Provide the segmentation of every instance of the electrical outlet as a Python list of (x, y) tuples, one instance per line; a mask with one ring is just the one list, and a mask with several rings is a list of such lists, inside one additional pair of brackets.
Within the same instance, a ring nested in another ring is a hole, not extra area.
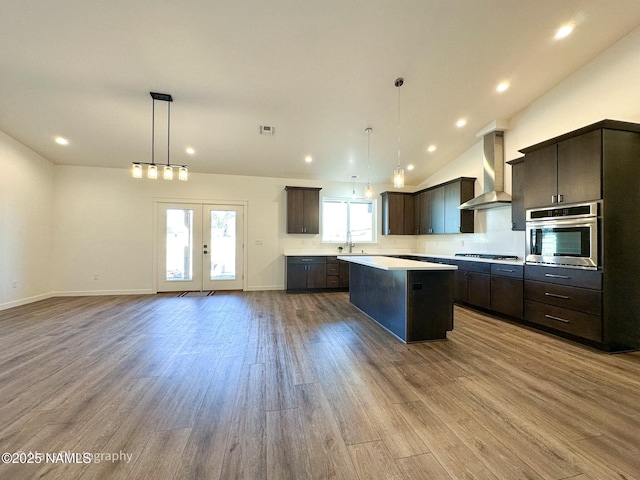
[(94, 273), (93, 276), (93, 280), (97, 280), (96, 281), (99, 279), (99, 275), (96, 273)]

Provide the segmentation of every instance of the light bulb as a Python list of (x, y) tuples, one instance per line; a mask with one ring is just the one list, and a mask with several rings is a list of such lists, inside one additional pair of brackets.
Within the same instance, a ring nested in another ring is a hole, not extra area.
[(404, 187), (404, 170), (398, 166), (394, 171), (394, 175), (393, 180), (395, 189), (396, 188), (400, 188)]
[(157, 179), (158, 176), (157, 167), (156, 165), (150, 165), (148, 166), (147, 177), (150, 179)]
[(165, 166), (164, 169), (163, 174), (163, 178), (166, 180), (172, 180), (173, 178), (173, 170), (171, 166)]
[(142, 178), (142, 166), (138, 163), (133, 163), (132, 166), (132, 177), (135, 178)]
[(178, 178), (180, 181), (187, 181), (188, 179), (188, 170), (186, 166), (182, 166), (184, 167), (180, 167), (179, 171)]
[(365, 188), (365, 198), (368, 199), (372, 199), (373, 195), (373, 189), (370, 183), (367, 183), (366, 187)]

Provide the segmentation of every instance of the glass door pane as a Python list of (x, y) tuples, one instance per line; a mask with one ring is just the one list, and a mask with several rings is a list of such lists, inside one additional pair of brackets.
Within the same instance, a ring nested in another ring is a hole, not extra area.
[(236, 280), (236, 211), (218, 211), (212, 210), (210, 213), (211, 229), (210, 233), (211, 237), (211, 253), (210, 280)]
[(183, 209), (167, 209), (166, 214), (166, 248), (165, 271), (165, 279), (168, 281), (193, 280), (193, 221), (194, 211)]
[(157, 292), (175, 291), (198, 291), (202, 289), (202, 205), (194, 204), (158, 204)]
[(207, 234), (203, 241), (205, 245), (203, 290), (227, 290), (243, 288), (243, 207), (231, 205), (205, 205), (203, 214), (204, 220), (204, 230)]

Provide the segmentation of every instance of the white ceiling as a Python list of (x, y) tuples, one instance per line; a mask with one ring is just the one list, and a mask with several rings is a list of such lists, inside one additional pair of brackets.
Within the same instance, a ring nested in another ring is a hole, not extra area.
[[(190, 172), (198, 172), (350, 181), (351, 174), (367, 181), (367, 127), (371, 127), (371, 181), (388, 183), (397, 160), (398, 91), (393, 82), (401, 75), (406, 81), (400, 92), (401, 164), (414, 163), (416, 170), (407, 173), (407, 184), (416, 185), (477, 142), (476, 132), (494, 119), (508, 119), (640, 25), (639, 0), (270, 0), (192, 0), (159, 2), (150, 0), (75, 0), (43, 1), (27, 0), (2, 3), (0, 22), (0, 129), (57, 164), (128, 168), (132, 161), (151, 161), (151, 91), (173, 94), (171, 113), (171, 162), (189, 164)], [(166, 102), (156, 103), (156, 163), (166, 161)], [(573, 34), (560, 42), (552, 40), (556, 29), (568, 21), (577, 25)], [(275, 126), (275, 137), (259, 136), (259, 125)], [(501, 95), (494, 91), (497, 84), (507, 79), (512, 87)], [(59, 134), (71, 142), (63, 147), (52, 141)], [(454, 126), (461, 116), (469, 121), (463, 129)], [(197, 151), (192, 157), (184, 152), (188, 145)], [(431, 143), (439, 148), (431, 155), (426, 150)], [(303, 162), (306, 155), (314, 156), (311, 165)]]

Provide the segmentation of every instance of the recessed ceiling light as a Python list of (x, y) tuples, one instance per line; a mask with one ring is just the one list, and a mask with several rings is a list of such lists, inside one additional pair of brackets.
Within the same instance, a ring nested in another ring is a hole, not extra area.
[(574, 28), (574, 24), (566, 24), (557, 30), (554, 38), (557, 40), (563, 39), (564, 38), (571, 34)]
[(313, 158), (309, 155), (308, 154), (305, 158), (305, 162), (307, 163), (311, 163), (313, 160)]
[(437, 147), (434, 145), (430, 145), (427, 150), (430, 153), (432, 153), (436, 151)]
[(411, 171), (415, 168), (413, 164), (409, 164), (407, 167), (407, 170)]
[(496, 91), (500, 93), (505, 91), (509, 88), (510, 84), (508, 82), (504, 81), (505, 82), (501, 82), (496, 88)]
[(191, 147), (187, 147), (185, 150), (187, 154), (191, 155), (195, 154), (195, 150)]
[(69, 141), (67, 139), (58, 136), (58, 137), (55, 138), (55, 142), (61, 145), (68, 145)]
[(465, 126), (467, 121), (465, 120), (467, 119), (460, 119), (456, 122), (456, 126), (460, 128), (461, 127)]

